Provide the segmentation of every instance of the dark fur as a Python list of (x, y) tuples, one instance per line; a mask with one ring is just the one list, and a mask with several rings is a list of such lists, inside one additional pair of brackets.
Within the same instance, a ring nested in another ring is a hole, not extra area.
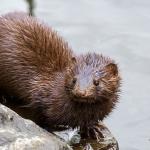
[[(118, 94), (120, 83), (120, 79), (117, 66), (113, 60), (98, 54), (93, 53), (77, 56), (75, 59), (73, 54), (67, 43), (62, 40), (62, 38), (57, 35), (57, 33), (47, 26), (42, 23), (37, 22), (37, 19), (25, 15), (21, 13), (11, 13), (0, 18), (0, 86), (1, 94), (11, 99), (9, 106), (26, 118), (30, 118), (38, 124), (42, 126), (53, 127), (59, 125), (66, 125), (73, 128), (78, 127), (85, 127), (101, 120), (111, 112), (115, 105), (118, 99)], [(27, 106), (25, 107), (17, 107), (18, 104)], [(16, 98), (18, 102), (15, 102)]]

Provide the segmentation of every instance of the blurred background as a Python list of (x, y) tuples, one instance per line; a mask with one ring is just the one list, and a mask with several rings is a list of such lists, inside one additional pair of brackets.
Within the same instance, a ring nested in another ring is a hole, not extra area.
[(69, 44), (76, 53), (84, 53), (88, 51), (94, 51), (111, 57), (116, 60), (119, 65), (123, 80), (122, 85), (122, 91), (119, 103), (113, 113), (107, 118), (104, 121), (112, 133), (119, 142), (120, 150), (150, 150), (150, 1), (148, 0), (35, 0), (34, 2), (31, 0), (0, 0), (0, 15), (12, 11), (22, 11), (29, 12), (42, 20), (54, 28), (62, 36), (67, 40)]

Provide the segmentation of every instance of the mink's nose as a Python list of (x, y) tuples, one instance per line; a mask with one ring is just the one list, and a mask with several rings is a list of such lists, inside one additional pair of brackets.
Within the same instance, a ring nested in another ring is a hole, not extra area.
[(86, 95), (86, 91), (81, 91), (77, 94), (79, 94), (79, 96), (84, 97)]
[(74, 90), (73, 93), (76, 97), (85, 97), (86, 95), (86, 91), (84, 90)]

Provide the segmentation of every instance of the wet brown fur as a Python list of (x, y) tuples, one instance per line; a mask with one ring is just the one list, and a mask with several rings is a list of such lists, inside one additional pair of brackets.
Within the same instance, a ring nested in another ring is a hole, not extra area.
[[(7, 15), (0, 17), (0, 90), (2, 95), (9, 98), (13, 97), (9, 105), (9, 106), (23, 116), (32, 120), (41, 126), (53, 127), (59, 125), (65, 125), (73, 128), (78, 127), (84, 127), (104, 119), (113, 109), (118, 99), (118, 95), (120, 83), (120, 76), (118, 72), (117, 66), (113, 60), (98, 54), (93, 53), (77, 56), (75, 63), (73, 60), (74, 55), (72, 51), (68, 46), (68, 45), (62, 38), (58, 36), (56, 32), (46, 25), (38, 22), (36, 18), (29, 17), (22, 13), (11, 13)], [(103, 78), (100, 78), (101, 81), (98, 80), (103, 86), (102, 91), (98, 92), (97, 87), (93, 84), (93, 80), (97, 79), (93, 75), (96, 70), (100, 70), (106, 74)], [(81, 83), (77, 82), (82, 78), (80, 77), (90, 78), (89, 86), (82, 93), (79, 87)], [(72, 87), (72, 79), (77, 78), (76, 86)], [(18, 102), (21, 106), (25, 105), (25, 107), (17, 106)], [(14, 99), (18, 99), (15, 104)]]

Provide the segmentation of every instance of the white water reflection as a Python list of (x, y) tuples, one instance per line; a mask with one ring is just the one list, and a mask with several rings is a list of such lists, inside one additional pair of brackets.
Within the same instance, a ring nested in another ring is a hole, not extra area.
[[(123, 84), (120, 102), (112, 115), (105, 120), (110, 129), (118, 140), (121, 150), (150, 150), (150, 85), (150, 12), (150, 1), (146, 0), (99, 0), (79, 0), (75, 1), (71, 0), (57, 0), (53, 1), (47, 0), (37, 0), (37, 7), (35, 13), (38, 17), (44, 20), (56, 29), (69, 43), (77, 53), (85, 52), (91, 50), (113, 57), (119, 63), (123, 78)], [(9, 0), (2, 0), (4, 5), (0, 5), (0, 13), (16, 9), (20, 9), (23, 10), (27, 8), (21, 0), (12, 0), (12, 5)]]

